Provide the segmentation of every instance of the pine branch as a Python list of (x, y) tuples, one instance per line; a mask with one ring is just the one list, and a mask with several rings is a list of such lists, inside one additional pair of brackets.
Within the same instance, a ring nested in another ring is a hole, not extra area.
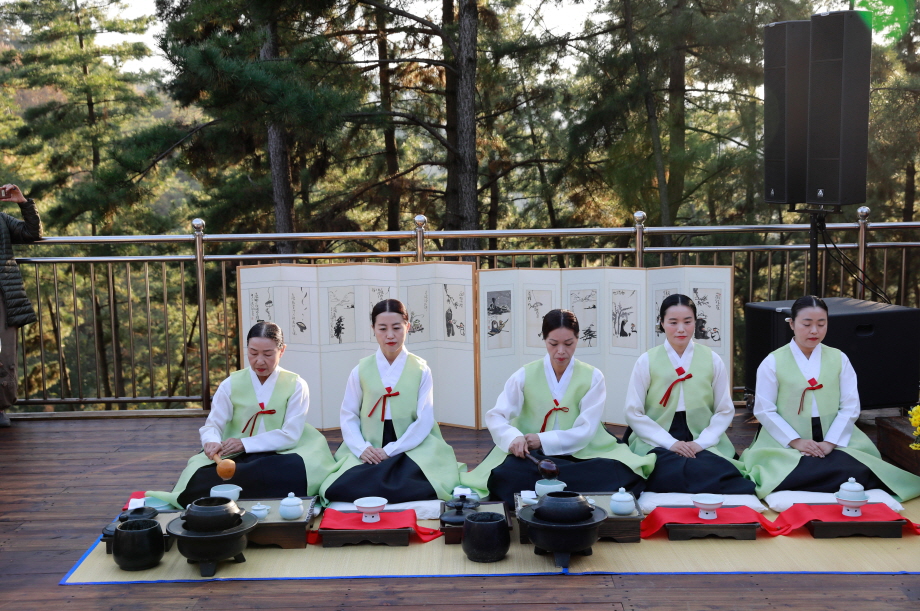
[(164, 159), (174, 150), (198, 132), (206, 128), (222, 121), (222, 119), (216, 119), (207, 123), (199, 125), (194, 128), (182, 138), (157, 156), (146, 168), (128, 180), (129, 182), (133, 182), (146, 176), (158, 163)]
[[(410, 123), (407, 124), (413, 124), (423, 128), (443, 146), (455, 154), (459, 155), (459, 151), (442, 136), (435, 131), (435, 128), (443, 129), (445, 127), (438, 125), (433, 125), (407, 113), (395, 112), (385, 113), (387, 112), (378, 112), (376, 113), (354, 113), (343, 115), (345, 119), (368, 117), (366, 118), (387, 116), (388, 117), (397, 117), (405, 119)], [(402, 123), (393, 122), (396, 124), (406, 124)]]
[(432, 22), (407, 12), (386, 5), (372, 0), (358, 0), (358, 2), (372, 6), (395, 15), (404, 17), (422, 24), (434, 31), (445, 43), (456, 58), (460, 56), (456, 43), (450, 38), (444, 30)]
[(555, 164), (562, 163), (562, 160), (556, 159), (545, 159), (539, 158), (521, 161), (513, 164), (494, 176), (494, 177), (477, 190), (477, 192), (482, 192), (491, 187), (491, 185), (518, 168), (527, 165), (533, 165), (541, 163), (550, 163)]

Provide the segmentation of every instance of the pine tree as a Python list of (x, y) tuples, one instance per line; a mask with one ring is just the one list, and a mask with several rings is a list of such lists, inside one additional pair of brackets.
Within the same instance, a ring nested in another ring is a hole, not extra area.
[(90, 224), (94, 233), (109, 233), (117, 215), (149, 197), (148, 187), (126, 180), (134, 168), (122, 142), (127, 125), (161, 105), (152, 87), (155, 75), (144, 72), (128, 73), (121, 68), (128, 61), (146, 57), (151, 51), (142, 43), (123, 43), (101, 46), (95, 40), (100, 33), (139, 34), (147, 30), (151, 18), (124, 19), (118, 16), (123, 4), (108, 0), (27, 0), (5, 3), (0, 14), (5, 23), (22, 29), (23, 34), (16, 47), (0, 54), (0, 80), (5, 86), (22, 90), (44, 90), (48, 94), (45, 101), (23, 110), (22, 124), (5, 143), (17, 156), (42, 156), (42, 175), (32, 183), (28, 194), (37, 199), (52, 200), (46, 225), (63, 230), (79, 220)]

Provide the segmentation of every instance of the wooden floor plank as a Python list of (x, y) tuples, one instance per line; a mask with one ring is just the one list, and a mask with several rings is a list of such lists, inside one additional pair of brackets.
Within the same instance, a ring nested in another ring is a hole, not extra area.
[[(103, 526), (115, 516), (131, 491), (143, 489), (170, 489), (190, 454), (197, 450), (196, 441), (200, 418), (153, 418), (132, 420), (17, 421), (10, 429), (0, 429), (0, 611), (45, 608), (102, 611), (254, 609), (370, 609), (385, 607), (431, 611), (435, 605), (451, 610), (482, 609), (546, 611), (572, 609), (833, 609), (920, 609), (920, 576), (876, 575), (615, 575), (316, 580), (73, 586), (56, 585), (98, 536)], [(455, 447), (458, 459), (474, 467), (493, 446), (488, 432), (443, 426), (444, 438)], [(730, 436), (737, 445), (751, 438), (755, 429), (746, 412), (738, 412)], [(339, 431), (326, 431), (325, 436), (335, 446), (342, 441)], [(76, 449), (62, 456), (59, 448), (65, 443)], [(616, 434), (622, 434), (622, 427), (607, 427)]]

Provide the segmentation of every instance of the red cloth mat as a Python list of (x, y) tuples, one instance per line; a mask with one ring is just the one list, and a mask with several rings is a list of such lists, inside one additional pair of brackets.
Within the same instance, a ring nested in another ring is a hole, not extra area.
[(122, 509), (123, 511), (128, 509), (130, 500), (134, 499), (143, 498), (145, 497), (145, 491), (136, 491), (131, 493), (131, 494), (126, 501)]
[[(406, 528), (412, 528), (423, 542), (429, 542), (443, 535), (442, 531), (418, 526), (416, 512), (412, 509), (395, 512), (381, 512), (379, 521), (372, 523), (362, 522), (363, 513), (346, 513), (331, 509), (325, 509), (319, 529), (348, 530), (382, 530)], [(307, 532), (307, 543), (312, 544), (317, 544), (321, 542), (321, 536), (316, 530)]]
[(657, 532), (667, 524), (741, 524), (760, 523), (765, 532), (773, 536), (787, 533), (778, 531), (778, 527), (759, 513), (746, 506), (718, 508), (716, 519), (706, 520), (699, 517), (699, 509), (692, 507), (671, 508), (665, 507), (658, 507), (648, 514), (641, 524), (641, 538), (648, 538)]
[(830, 522), (870, 521), (874, 522), (887, 521), (906, 521), (907, 530), (920, 535), (920, 525), (915, 524), (883, 503), (871, 503), (861, 507), (861, 516), (855, 517), (843, 515), (841, 506), (828, 504), (822, 505), (796, 504), (780, 514), (774, 523), (782, 531), (778, 534), (786, 534), (803, 526), (810, 521), (816, 520)]

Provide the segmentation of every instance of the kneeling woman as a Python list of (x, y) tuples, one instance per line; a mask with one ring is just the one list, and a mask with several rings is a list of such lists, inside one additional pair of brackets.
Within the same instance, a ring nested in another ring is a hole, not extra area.
[(805, 296), (793, 303), (790, 324), (794, 333), (793, 341), (767, 356), (758, 368), (754, 413), (762, 426), (751, 446), (743, 453), (741, 458), (761, 497), (779, 490), (835, 492), (852, 476), (867, 489), (882, 488), (906, 500), (920, 495), (920, 478), (883, 461), (874, 443), (854, 424), (860, 412), (856, 375), (846, 355), (836, 349), (822, 345), (828, 326), (827, 306), (819, 297)]
[(448, 499), (458, 482), (459, 468), (453, 449), (444, 441), (434, 415), (431, 372), (425, 361), (406, 350), (404, 345), (409, 317), (403, 304), (394, 298), (377, 303), (371, 313), (372, 327), (380, 347), (375, 354), (362, 359), (349, 376), (340, 415), (343, 442), (336, 453), (337, 469), (322, 485), (321, 494), (328, 501), (352, 502), (364, 496), (382, 496), (392, 503), (423, 500)]
[(539, 475), (537, 468), (526, 456), (550, 457), (560, 469), (559, 479), (567, 484), (567, 489), (582, 492), (617, 490), (621, 486), (638, 494), (654, 464), (655, 456), (639, 457), (609, 433), (601, 422), (606, 396), (604, 377), (599, 370), (573, 358), (577, 346), (579, 329), (578, 321), (572, 311), (555, 309), (544, 316), (542, 332), (548, 355), (518, 370), (507, 382), (493, 409), (488, 412), (485, 419), (496, 446), (474, 471), (461, 475), (461, 482), (493, 500), (501, 500), (511, 507), (514, 493), (524, 490), (532, 490)]
[(681, 294), (673, 294), (664, 299), (660, 308), (660, 325), (666, 337), (665, 343), (640, 356), (633, 369), (626, 399), (626, 419), (632, 431), (628, 445), (637, 454), (653, 453), (657, 458), (654, 470), (648, 479), (646, 490), (653, 492), (754, 494), (754, 483), (743, 476), (741, 463), (734, 460), (735, 450), (725, 433), (736, 411), (731, 400), (729, 378), (721, 358), (707, 347), (692, 341), (697, 319), (696, 306), (690, 298)]
[(242, 487), (241, 498), (250, 499), (280, 498), (291, 492), (298, 496), (316, 495), (320, 485), (336, 467), (325, 437), (305, 421), (310, 399), (307, 384), (299, 375), (278, 367), (285, 348), (281, 329), (273, 322), (259, 322), (251, 328), (247, 336), (247, 354), (250, 367), (234, 373), (220, 384), (213, 398), (210, 414), (200, 432), (203, 451), (190, 458), (172, 493), (147, 491), (146, 495), (170, 502), (174, 506), (183, 507), (199, 498), (209, 496), (211, 487), (224, 482), (217, 476), (215, 459), (235, 454), (236, 470), (229, 482)]

